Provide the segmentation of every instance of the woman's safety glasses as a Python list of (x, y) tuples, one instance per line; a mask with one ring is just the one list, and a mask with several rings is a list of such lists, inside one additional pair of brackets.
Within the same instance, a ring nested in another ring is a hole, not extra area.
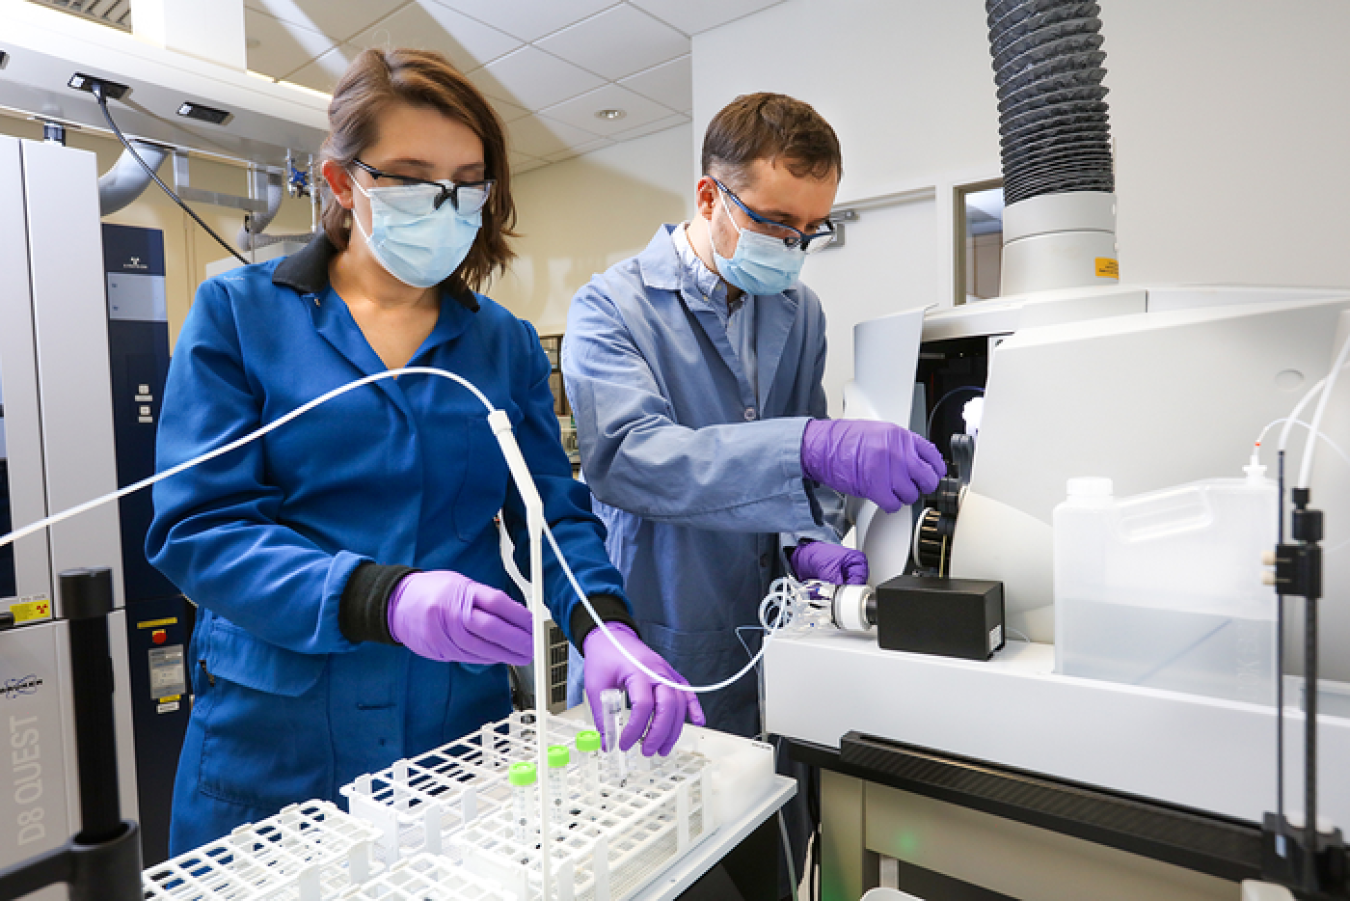
[(407, 189), (394, 192), (384, 192), (383, 199), (392, 207), (406, 214), (419, 216), (428, 215), (437, 210), (448, 200), (456, 213), (462, 216), (469, 216), (481, 210), (486, 203), (495, 182), (491, 180), (463, 183), (429, 180), (389, 173), (377, 169), (358, 159), (353, 159), (353, 164), (368, 173), (376, 180), (385, 179), (390, 180)]

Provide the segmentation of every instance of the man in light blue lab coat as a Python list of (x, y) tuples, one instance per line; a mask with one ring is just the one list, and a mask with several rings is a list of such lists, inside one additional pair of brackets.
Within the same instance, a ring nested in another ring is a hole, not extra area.
[[(740, 670), (760, 641), (752, 626), (761, 600), (782, 571), (781, 548), (797, 578), (856, 584), (867, 580), (866, 557), (837, 543), (845, 527), (841, 494), (866, 497), (891, 512), (934, 490), (945, 468), (936, 447), (891, 423), (828, 419), (822, 377), (826, 356), (825, 320), (820, 301), (797, 277), (807, 256), (833, 240), (829, 215), (843, 169), (835, 132), (809, 105), (781, 94), (742, 95), (712, 119), (705, 136), (695, 215), (688, 223), (661, 226), (645, 251), (597, 276), (577, 293), (570, 310), (561, 363), (578, 430), (583, 473), (594, 494), (593, 507), (608, 529), (607, 550), (623, 576), (640, 636), (694, 685), (714, 684)], [(754, 676), (700, 698), (709, 726), (747, 736), (761, 732)], [(574, 654), (572, 701), (582, 699)]]

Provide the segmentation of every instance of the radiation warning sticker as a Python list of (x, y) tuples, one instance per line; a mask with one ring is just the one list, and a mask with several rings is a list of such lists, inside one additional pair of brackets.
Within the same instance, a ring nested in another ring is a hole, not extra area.
[(1095, 258), (1095, 273), (1097, 277), (1114, 278), (1119, 278), (1118, 263), (1118, 259), (1108, 258)]
[(11, 604), (9, 608), (14, 617), (16, 625), (25, 623), (43, 621), (52, 619), (52, 604), (48, 598), (40, 596), (26, 598), (19, 602)]

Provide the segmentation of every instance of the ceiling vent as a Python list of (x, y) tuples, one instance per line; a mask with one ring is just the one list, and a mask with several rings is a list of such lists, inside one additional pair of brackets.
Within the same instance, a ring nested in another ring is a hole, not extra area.
[(104, 24), (128, 33), (132, 32), (131, 9), (131, 0), (28, 0), (39, 5), (55, 9)]

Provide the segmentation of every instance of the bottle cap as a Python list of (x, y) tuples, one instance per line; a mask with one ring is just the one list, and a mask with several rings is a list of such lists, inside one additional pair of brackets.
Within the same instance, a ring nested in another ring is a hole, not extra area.
[(576, 746), (579, 751), (586, 752), (593, 752), (601, 749), (601, 737), (599, 732), (594, 730), (585, 730), (578, 733), (576, 737)]
[(510, 765), (508, 778), (511, 786), (526, 786), (533, 785), (537, 780), (535, 763), (525, 762), (517, 762)]
[(555, 768), (566, 767), (570, 761), (570, 756), (567, 747), (562, 745), (552, 745), (548, 747), (547, 756), (547, 760), (549, 768)]

